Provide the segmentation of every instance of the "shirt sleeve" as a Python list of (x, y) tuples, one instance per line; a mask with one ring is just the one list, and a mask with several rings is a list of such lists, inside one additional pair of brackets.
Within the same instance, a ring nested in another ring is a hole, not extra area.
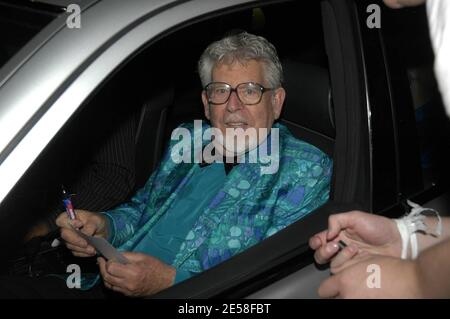
[(277, 209), (272, 221), (271, 225), (265, 234), (265, 238), (269, 237), (282, 229), (297, 221), (324, 204), (328, 201), (330, 192), (330, 186), (332, 170), (332, 160), (324, 154), (322, 158), (317, 164), (310, 166), (308, 172), (304, 174), (304, 178), (299, 179), (282, 200), (282, 202)]
[(109, 240), (113, 246), (117, 247), (121, 245), (131, 238), (135, 232), (147, 206), (147, 203), (149, 199), (150, 189), (155, 175), (152, 175), (145, 187), (139, 190), (128, 203), (123, 204), (114, 209), (104, 212), (108, 219)]
[(174, 280), (174, 285), (186, 280), (194, 276), (196, 274), (194, 273), (186, 270), (180, 269), (178, 268), (176, 271), (175, 282)]

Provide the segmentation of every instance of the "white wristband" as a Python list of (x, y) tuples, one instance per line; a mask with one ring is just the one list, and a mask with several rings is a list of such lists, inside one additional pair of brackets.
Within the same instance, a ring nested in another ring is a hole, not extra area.
[[(419, 252), (416, 232), (420, 232), (437, 237), (441, 236), (442, 230), (442, 222), (438, 212), (436, 210), (429, 208), (425, 208), (417, 204), (407, 200), (407, 204), (412, 207), (410, 213), (400, 219), (395, 219), (402, 241), (402, 248), (401, 259), (407, 259), (408, 246), (411, 242), (411, 258), (413, 259), (417, 258)], [(422, 214), (426, 211), (434, 212), (438, 219), (438, 224), (434, 232), (428, 231), (428, 226), (424, 222), (426, 216)]]
[(408, 246), (409, 240), (409, 233), (404, 220), (402, 219), (395, 219), (396, 224), (400, 234), (402, 242), (402, 246), (401, 259), (406, 259), (407, 257)]

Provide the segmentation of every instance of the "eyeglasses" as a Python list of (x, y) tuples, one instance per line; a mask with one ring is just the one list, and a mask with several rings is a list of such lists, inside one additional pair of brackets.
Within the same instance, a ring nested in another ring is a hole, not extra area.
[(205, 86), (205, 90), (209, 103), (214, 104), (222, 104), (226, 103), (229, 99), (232, 92), (236, 92), (239, 99), (243, 104), (248, 105), (252, 105), (257, 104), (261, 101), (263, 94), (267, 91), (273, 90), (273, 88), (265, 88), (261, 85), (257, 83), (251, 82), (241, 83), (236, 86), (236, 88), (232, 88), (229, 84), (222, 82), (212, 82)]

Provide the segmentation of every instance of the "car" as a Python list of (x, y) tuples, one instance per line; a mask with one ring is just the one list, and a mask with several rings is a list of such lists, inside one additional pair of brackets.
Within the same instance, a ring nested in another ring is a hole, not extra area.
[(355, 0), (260, 0), (135, 0), (131, 1), (109, 0), (0, 0), (0, 133), (0, 239), (3, 257), (8, 259), (22, 244), (21, 237), (53, 198), (49, 191), (83, 162), (83, 151), (102, 128), (115, 127), (110, 121), (134, 116), (137, 122), (136, 143), (136, 189), (142, 187), (160, 160), (171, 131), (181, 123), (203, 118), (200, 95), (202, 88), (196, 72), (196, 64), (201, 53), (208, 44), (226, 33), (244, 30), (266, 36), (276, 47), (283, 64), (287, 97), (281, 121), (298, 137), (316, 146), (333, 158), (333, 173), (330, 201), (300, 220), (244, 252), (192, 278), (158, 293), (153, 298), (316, 298), (320, 281), (329, 275), (329, 271), (315, 265), (308, 241), (312, 235), (326, 228), (329, 214), (356, 209), (391, 217), (398, 217), (408, 211), (407, 200), (449, 213), (448, 192), (449, 127), (432, 71), (433, 54), (430, 46), (424, 7), (393, 11), (385, 7), (381, 1)]

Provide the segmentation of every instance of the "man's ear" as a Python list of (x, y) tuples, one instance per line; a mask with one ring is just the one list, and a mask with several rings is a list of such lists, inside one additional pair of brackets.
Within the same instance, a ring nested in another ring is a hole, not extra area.
[(277, 89), (276, 88), (275, 92), (272, 97), (273, 110), (274, 114), (274, 119), (277, 120), (280, 116), (284, 102), (286, 94), (285, 89), (281, 87)]
[(202, 94), (202, 101), (204, 106), (204, 110), (205, 116), (209, 121), (210, 119), (210, 112), (208, 99), (206, 95), (206, 93), (203, 89)]

